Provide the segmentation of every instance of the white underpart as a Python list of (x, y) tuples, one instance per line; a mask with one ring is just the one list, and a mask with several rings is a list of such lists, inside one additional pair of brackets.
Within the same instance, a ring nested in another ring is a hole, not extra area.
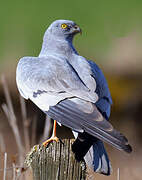
[(33, 97), (33, 96), (29, 98), (40, 108), (40, 109), (44, 111), (48, 111), (49, 110), (49, 106), (53, 106), (57, 104), (58, 102), (62, 100), (62, 97), (58, 97), (53, 95), (50, 95), (46, 93), (41, 94), (37, 95), (37, 97)]
[(40, 108), (40, 109), (44, 111), (48, 111), (49, 110), (49, 106), (55, 106), (57, 103), (66, 98), (70, 96), (66, 93), (62, 94), (64, 95), (58, 95), (58, 97), (55, 93), (55, 95), (52, 95), (48, 93), (43, 93), (41, 94), (37, 94), (36, 98), (35, 96), (34, 98), (32, 94), (29, 98), (30, 99)]

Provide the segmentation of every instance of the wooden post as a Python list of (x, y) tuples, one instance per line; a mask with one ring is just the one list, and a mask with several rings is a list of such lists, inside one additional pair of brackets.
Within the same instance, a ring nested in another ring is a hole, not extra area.
[(73, 145), (74, 140), (66, 139), (65, 139), (61, 141), (63, 142), (51, 142), (46, 149), (44, 146), (37, 145), (33, 147), (31, 151), (27, 156), (25, 162), (26, 167), (31, 167), (33, 171), (33, 174), (34, 180), (85, 180), (86, 178), (86, 167), (85, 162), (77, 162), (71, 149), (72, 143)]

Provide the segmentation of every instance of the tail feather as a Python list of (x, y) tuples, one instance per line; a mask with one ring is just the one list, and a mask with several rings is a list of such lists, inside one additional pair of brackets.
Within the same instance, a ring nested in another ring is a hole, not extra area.
[(112, 171), (111, 165), (106, 151), (104, 147), (104, 145), (102, 141), (92, 136), (87, 133), (83, 132), (85, 133), (79, 133), (77, 138), (73, 145), (72, 146), (72, 150), (75, 154), (75, 156), (78, 161), (83, 160), (83, 158), (84, 158), (87, 165), (90, 168), (94, 171), (98, 173), (100, 173), (106, 175), (110, 175)]
[(111, 174), (112, 170), (112, 169), (107, 153), (102, 142), (103, 141), (97, 140), (93, 145), (93, 165), (94, 171), (102, 174), (109, 175)]

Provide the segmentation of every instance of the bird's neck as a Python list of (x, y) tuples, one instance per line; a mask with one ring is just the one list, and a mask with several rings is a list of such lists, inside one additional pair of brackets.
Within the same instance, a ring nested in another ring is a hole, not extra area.
[(49, 54), (56, 55), (56, 54), (64, 56), (67, 58), (71, 57), (71, 55), (76, 54), (78, 54), (74, 47), (72, 42), (72, 38), (62, 39), (63, 38), (53, 37), (49, 37), (51, 38), (44, 39), (43, 42), (41, 51), (39, 55), (39, 57), (44, 56), (48, 56)]

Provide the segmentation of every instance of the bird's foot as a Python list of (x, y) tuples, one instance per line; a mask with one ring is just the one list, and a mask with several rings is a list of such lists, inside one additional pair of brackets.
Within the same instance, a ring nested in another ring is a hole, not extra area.
[(43, 142), (42, 145), (46, 147), (48, 144), (54, 141), (59, 142), (59, 138), (56, 136), (54, 136), (50, 138)]

